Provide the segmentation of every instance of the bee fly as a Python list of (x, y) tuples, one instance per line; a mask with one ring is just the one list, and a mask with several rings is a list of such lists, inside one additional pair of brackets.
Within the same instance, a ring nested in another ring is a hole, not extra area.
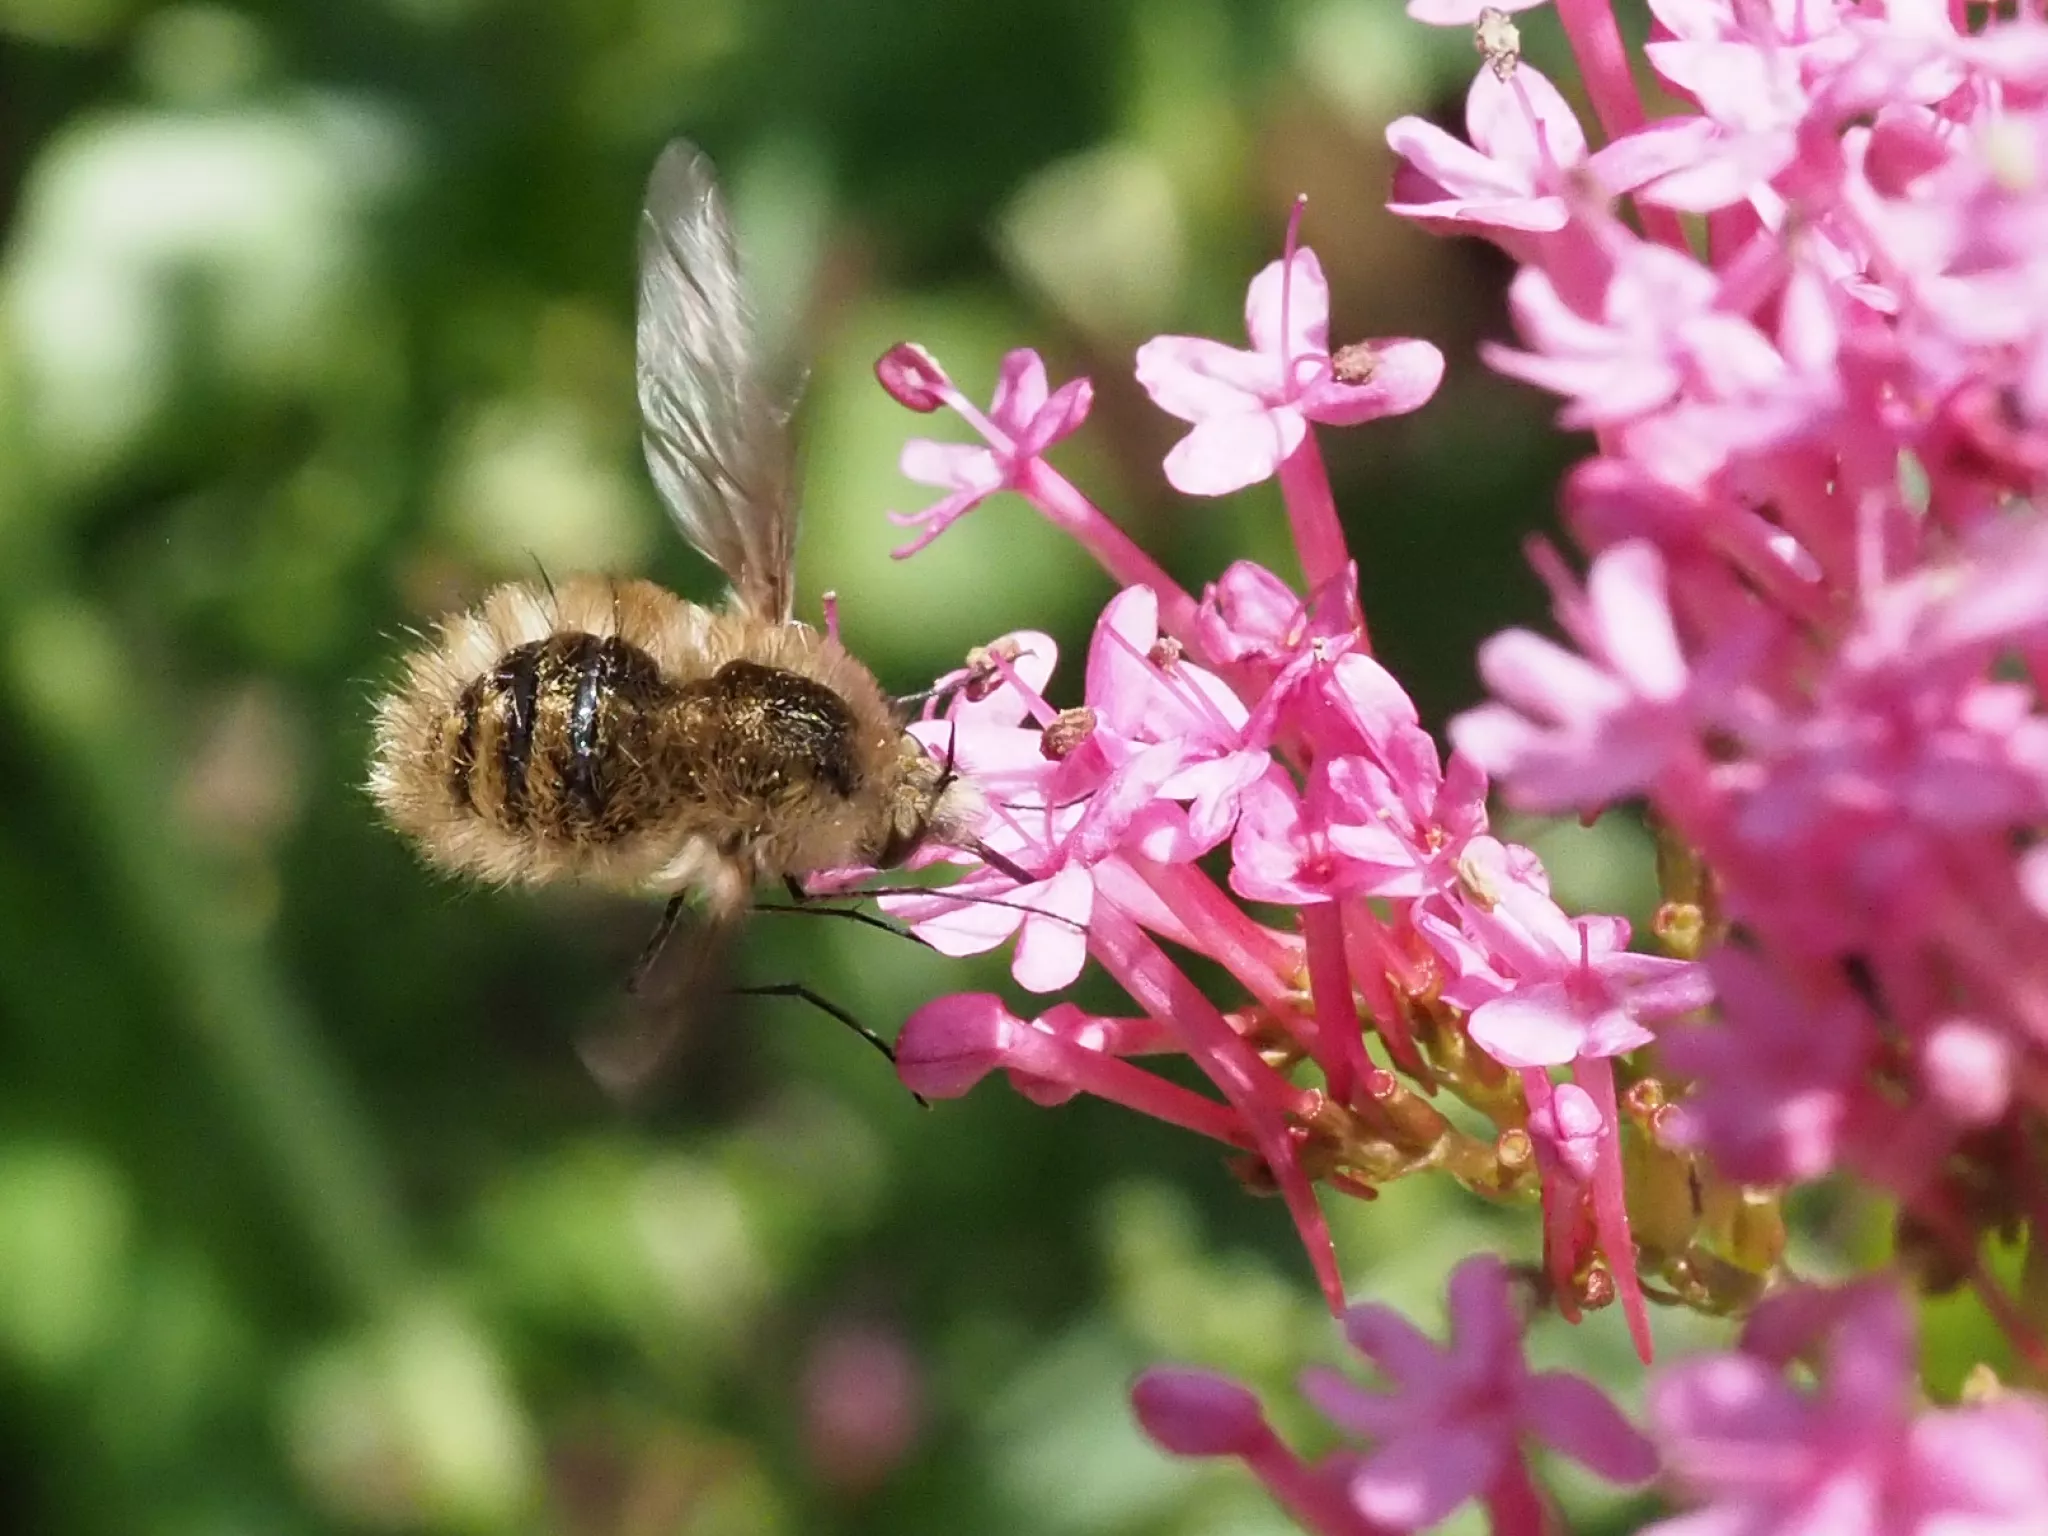
[[(646, 464), (681, 534), (725, 573), (732, 587), (722, 608), (696, 606), (647, 581), (590, 576), (496, 587), (474, 610), (446, 619), (377, 706), (369, 789), (387, 820), (439, 869), (497, 883), (573, 881), (672, 898), (648, 960), (687, 900), (702, 908), (708, 945), (739, 920), (760, 884), (850, 865), (897, 866), (927, 841), (971, 847), (983, 802), (971, 784), (923, 749), (871, 672), (836, 640), (792, 619), (795, 514), (785, 408), (761, 381), (727, 213), (708, 160), (681, 140), (664, 150), (650, 178), (639, 234), (637, 384)], [(624, 1087), (652, 1063), (597, 1068)]]

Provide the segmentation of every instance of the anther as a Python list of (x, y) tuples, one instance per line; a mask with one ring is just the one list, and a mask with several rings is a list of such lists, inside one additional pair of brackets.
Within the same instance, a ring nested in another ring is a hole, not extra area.
[(1098, 720), (1093, 708), (1082, 706), (1063, 710), (1042, 732), (1041, 753), (1048, 761), (1063, 761), (1082, 745), (1094, 732)]

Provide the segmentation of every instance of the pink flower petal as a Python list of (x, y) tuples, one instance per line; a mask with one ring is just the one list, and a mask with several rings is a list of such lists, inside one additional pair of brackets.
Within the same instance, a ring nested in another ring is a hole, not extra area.
[[(1498, 162), (1422, 117), (1402, 117), (1389, 124), (1384, 135), (1389, 148), (1453, 201), (1490, 200), (1506, 204), (1529, 197), (1531, 186), (1515, 166)], [(1389, 205), (1391, 212), (1433, 211), (1429, 201)], [(1563, 222), (1563, 210), (1559, 207), (1559, 224)]]
[(1035, 457), (1075, 431), (1083, 424), (1092, 406), (1093, 393), (1091, 380), (1080, 376), (1062, 385), (1019, 432), (1015, 452), (1022, 457)]
[(1243, 412), (1254, 408), (1280, 389), (1282, 378), (1278, 360), (1202, 337), (1167, 335), (1146, 342), (1136, 353), (1136, 378), (1156, 405), (1169, 414), (1192, 423), (1220, 414)]
[(1378, 1441), (1414, 1425), (1413, 1407), (1399, 1394), (1371, 1391), (1331, 1368), (1311, 1366), (1302, 1372), (1297, 1385), (1305, 1401), (1330, 1422), (1350, 1434), (1369, 1441)]
[(922, 484), (988, 493), (1001, 487), (1005, 476), (992, 451), (978, 444), (950, 443), (918, 438), (906, 441), (900, 453), (899, 470), (905, 477)]
[[(1486, 1003), (1471, 1014), (1467, 1027), (1474, 1042), (1501, 1064), (1512, 1067), (1542, 1067), (1567, 1065), (1579, 1055), (1587, 1042), (1585, 1022), (1576, 1014), (1564, 983), (1547, 982), (1519, 988), (1509, 996)], [(1640, 1044), (1652, 1038), (1644, 1030)]]
[(1271, 410), (1211, 416), (1199, 422), (1168, 454), (1163, 466), (1169, 483), (1184, 494), (1208, 496), (1225, 495), (1271, 477), (1300, 444), (1307, 430), (1301, 412), (1284, 406)]
[(1033, 349), (1019, 348), (1008, 352), (1001, 362), (989, 412), (990, 419), (1014, 436), (1044, 408), (1048, 393), (1048, 376), (1043, 361)]
[(1466, 121), (1473, 145), (1498, 164), (1514, 169), (1526, 187), (1553, 189), (1565, 173), (1585, 159), (1587, 144), (1582, 126), (1553, 83), (1525, 61), (1505, 83), (1490, 68), (1477, 71), (1467, 96)]
[(1329, 288), (1318, 259), (1312, 249), (1302, 245), (1294, 252), (1291, 266), (1277, 260), (1269, 264), (1251, 281), (1245, 310), (1247, 333), (1258, 353), (1278, 361), (1328, 354)]
[(1361, 384), (1344, 384), (1326, 373), (1304, 391), (1298, 405), (1308, 419), (1328, 425), (1348, 426), (1416, 410), (1431, 400), (1443, 378), (1444, 360), (1440, 350), (1424, 340), (1390, 339), (1364, 343), (1372, 352), (1371, 377)]
[(1508, 1449), (1498, 1438), (1458, 1425), (1440, 1426), (1432, 1437), (1404, 1436), (1369, 1457), (1350, 1483), (1352, 1505), (1368, 1519), (1399, 1531), (1422, 1531), (1440, 1523), (1462, 1504), (1485, 1490), (1503, 1466)]
[(1092, 911), (1093, 883), (1086, 869), (1069, 865), (1033, 893), (1030, 903), (1033, 912), (1023, 918), (1011, 970), (1018, 983), (1034, 993), (1053, 992), (1071, 984), (1080, 974), (1087, 957), (1087, 925)]
[(1657, 1474), (1658, 1460), (1654, 1447), (1590, 1380), (1558, 1371), (1534, 1375), (1523, 1385), (1520, 1419), (1546, 1444), (1615, 1483), (1642, 1483)]
[(1352, 1306), (1343, 1317), (1344, 1332), (1348, 1343), (1397, 1384), (1410, 1390), (1441, 1378), (1444, 1361), (1444, 1349), (1393, 1308), (1375, 1302)]

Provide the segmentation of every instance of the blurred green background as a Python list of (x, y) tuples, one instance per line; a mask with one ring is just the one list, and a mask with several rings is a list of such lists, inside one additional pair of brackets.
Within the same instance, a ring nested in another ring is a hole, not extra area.
[[(1567, 455), (1542, 402), (1486, 378), (1471, 346), (1502, 329), (1503, 264), (1478, 245), (1434, 243), (1384, 215), (1384, 122), (1407, 110), (1455, 116), (1473, 62), (1466, 39), (1408, 25), (1391, 0), (1018, 0), (999, 6), (904, 0), (414, 0), (151, 7), (126, 0), (0, 0), (0, 778), (0, 1530), (29, 1532), (1254, 1533), (1282, 1528), (1247, 1478), (1157, 1457), (1127, 1423), (1126, 1380), (1151, 1359), (1203, 1360), (1274, 1387), (1335, 1346), (1281, 1207), (1245, 1195), (1206, 1146), (1093, 1104), (1036, 1110), (998, 1084), (923, 1113), (856, 1040), (795, 1005), (737, 1000), (698, 1019), (662, 1092), (628, 1114), (586, 1079), (571, 1042), (614, 1010), (653, 908), (581, 894), (473, 892), (426, 876), (361, 795), (369, 701), (416, 626), (502, 579), (587, 568), (642, 572), (707, 600), (717, 583), (669, 531), (639, 463), (631, 381), (631, 248), (643, 175), (669, 135), (696, 137), (726, 171), (767, 328), (783, 357), (808, 363), (802, 589), (838, 588), (849, 643), (906, 692), (1009, 626), (1050, 628), (1076, 659), (1107, 582), (1018, 502), (1001, 498), (905, 565), (882, 513), (928, 499), (894, 471), (903, 438), (935, 429), (884, 398), (868, 368), (892, 341), (922, 340), (981, 398), (1004, 348), (1027, 343), (1098, 382), (1097, 413), (1061, 464), (1193, 586), (1247, 554), (1294, 575), (1271, 489), (1212, 505), (1175, 499), (1157, 469), (1177, 431), (1131, 383), (1132, 348), (1161, 329), (1240, 337), (1243, 284), (1276, 251), (1295, 192), (1336, 289), (1334, 337), (1425, 334), (1451, 358), (1444, 394), (1421, 416), (1326, 438), (1379, 646), (1435, 721), (1471, 697), (1475, 640), (1541, 604), (1518, 556)], [(802, 979), (885, 1030), (939, 991), (1008, 984), (1001, 965), (953, 965), (855, 925), (760, 920), (744, 945), (749, 980)], [(1353, 1285), (1433, 1314), (1447, 1267), (1480, 1241), (1530, 1242), (1451, 1192), (1422, 1188), (1334, 1212)], [(1576, 899), (1627, 906), (1634, 853), (1546, 842)], [(1570, 1341), (1581, 1361), (1622, 1351), (1605, 1319)]]

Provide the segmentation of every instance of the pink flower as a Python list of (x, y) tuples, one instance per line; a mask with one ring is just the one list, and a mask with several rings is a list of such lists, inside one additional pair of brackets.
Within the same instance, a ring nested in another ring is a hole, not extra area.
[(1619, 139), (1590, 157), (1584, 132), (1568, 104), (1545, 76), (1525, 62), (1505, 82), (1489, 67), (1477, 71), (1465, 104), (1469, 145), (1419, 116), (1399, 118), (1386, 129), (1387, 144), (1403, 162), (1396, 174), (1389, 211), (1456, 233), (1463, 229), (1499, 237), (1514, 250), (1514, 235), (1561, 231), (1568, 221), (1567, 193), (1584, 200), (1595, 187), (1611, 196), (1623, 193), (1699, 153), (1706, 124), (1683, 118)]
[(1713, 1354), (1669, 1366), (1651, 1388), (1650, 1413), (1672, 1483), (1693, 1512), (1649, 1527), (1644, 1536), (1927, 1536), (2034, 1536), (2048, 1517), (2048, 1413), (2034, 1397), (2012, 1393), (1988, 1404), (1916, 1412), (1915, 1357), (1909, 1313), (1896, 1288), (1867, 1283), (1840, 1294), (1840, 1306), (1814, 1310), (1798, 1292), (1763, 1303), (1748, 1333), (1751, 1350), (1789, 1310), (1803, 1324), (1821, 1323), (1819, 1387), (1804, 1391), (1783, 1378), (1783, 1359), (1751, 1352)]
[(1346, 1338), (1392, 1382), (1391, 1392), (1368, 1391), (1329, 1369), (1312, 1369), (1302, 1377), (1303, 1395), (1339, 1428), (1374, 1445), (1350, 1479), (1353, 1506), (1368, 1519), (1406, 1532), (1431, 1528), (1470, 1499), (1519, 1504), (1528, 1497), (1524, 1441), (1544, 1444), (1613, 1482), (1638, 1483), (1654, 1475), (1654, 1451), (1590, 1381), (1560, 1372), (1531, 1373), (1525, 1361), (1505, 1266), (1482, 1254), (1460, 1264), (1448, 1288), (1453, 1337), (1447, 1345), (1435, 1344), (1389, 1307), (1355, 1306), (1345, 1317)]
[(1210, 1372), (1181, 1367), (1158, 1367), (1147, 1371), (1132, 1385), (1131, 1402), (1141, 1427), (1154, 1442), (1172, 1455), (1203, 1458), (1227, 1456), (1241, 1459), (1304, 1530), (1319, 1536), (1387, 1536), (1386, 1529), (1361, 1519), (1351, 1507), (1343, 1489), (1343, 1463), (1335, 1458), (1319, 1467), (1306, 1466), (1279, 1438), (1265, 1418), (1257, 1397), (1242, 1385)]
[(1171, 1032), (1151, 1018), (1112, 1018), (1090, 1015), (1071, 1004), (1060, 1004), (1033, 1021), (1021, 1020), (990, 993), (944, 996), (920, 1007), (905, 1023), (896, 1044), (897, 1071), (907, 1088), (932, 1101), (964, 1095), (991, 1071), (1004, 1070), (1020, 1095), (1050, 1107), (1085, 1092), (1234, 1146), (1250, 1145), (1252, 1137), (1228, 1107), (1121, 1059), (1127, 1055), (1174, 1050)]
[[(1032, 349), (1013, 349), (1002, 361), (993, 400), (985, 417), (962, 398), (927, 355), (915, 348), (899, 347), (886, 354), (877, 367), (886, 388), (916, 409), (929, 411), (942, 401), (957, 409), (985, 438), (982, 445), (911, 439), (902, 449), (900, 469), (908, 479), (950, 491), (942, 500), (914, 514), (889, 514), (893, 523), (922, 530), (912, 541), (893, 552), (899, 559), (917, 552), (992, 493), (1017, 486), (1027, 466), (1083, 424), (1092, 402), (1092, 387), (1086, 378), (1072, 380), (1049, 394), (1046, 368)], [(907, 354), (917, 366), (903, 362)]]
[(1288, 260), (1272, 262), (1251, 282), (1245, 320), (1253, 348), (1247, 352), (1198, 336), (1161, 336), (1137, 351), (1137, 379), (1160, 408), (1194, 426), (1164, 461), (1167, 480), (1186, 495), (1224, 495), (1270, 477), (1303, 441), (1309, 421), (1349, 426), (1416, 409), (1433, 394), (1442, 376), (1443, 356), (1427, 342), (1402, 339), (1376, 341), (1345, 348), (1342, 364), (1331, 356), (1328, 341), (1328, 287), (1314, 252), (1302, 246)]
[(1721, 401), (1769, 394), (1784, 382), (1788, 369), (1769, 337), (1723, 303), (1720, 278), (1692, 258), (1646, 241), (1613, 241), (1613, 266), (1599, 316), (1590, 318), (1568, 303), (1552, 276), (1537, 267), (1524, 268), (1510, 288), (1517, 328), (1533, 350), (1524, 352), (1496, 346), (1485, 348), (1486, 361), (1497, 370), (1571, 399), (1559, 418), (1566, 427), (1595, 428), (1630, 423), (1686, 398)]
[(1248, 710), (1233, 690), (1216, 675), (1181, 656), (1179, 644), (1160, 636), (1158, 600), (1147, 588), (1128, 588), (1105, 608), (1098, 622), (1088, 659), (1086, 700), (1096, 719), (1096, 741), (1113, 771), (1154, 749), (1170, 749), (1173, 763), (1152, 791), (1159, 799), (1188, 803), (1187, 847), (1175, 850), (1175, 857), (1193, 857), (1209, 850), (1231, 833), (1244, 791), (1267, 773), (1271, 755), (1247, 738)]
[(1239, 561), (1227, 568), (1220, 580), (1206, 588), (1195, 618), (1194, 637), (1202, 655), (1216, 665), (1244, 668), (1254, 686), (1263, 689), (1310, 648), (1320, 647), (1333, 658), (1356, 641), (1358, 624), (1355, 568), (1319, 588), (1306, 602), (1275, 574), (1249, 561)]
[(1482, 706), (1452, 722), (1451, 740), (1486, 772), (1506, 783), (1515, 802), (1531, 809), (1593, 808), (1650, 787), (1668, 762), (1689, 744), (1694, 726), (1687, 712), (1689, 669), (1668, 603), (1663, 557), (1648, 543), (1631, 542), (1601, 553), (1588, 576), (1584, 629), (1588, 655), (1577, 655), (1528, 631), (1510, 630), (1485, 643), (1480, 652), (1481, 675), (1504, 702)]
[(1670, 1135), (1681, 1144), (1705, 1147), (1731, 1178), (1769, 1185), (1811, 1179), (1833, 1170), (1858, 1130), (1872, 1132), (1886, 1122), (1867, 1082), (1881, 1045), (1866, 1005), (1839, 982), (1805, 996), (1794, 995), (1758, 958), (1726, 947), (1707, 961), (1721, 1006), (1717, 1024), (1672, 1032), (1663, 1045), (1670, 1069), (1698, 1082), (1672, 1119)]
[[(1626, 924), (1596, 924), (1583, 920), (1572, 926), (1580, 946), (1576, 964), (1557, 954), (1552, 979), (1534, 971), (1505, 995), (1486, 1002), (1472, 1012), (1467, 1027), (1475, 1043), (1504, 1065), (1512, 1067), (1562, 1066), (1583, 1058), (1622, 1056), (1655, 1038), (1645, 1024), (1695, 1011), (1713, 999), (1708, 975), (1698, 965), (1665, 957), (1632, 953), (1619, 946), (1627, 941)], [(1472, 914), (1467, 928), (1489, 936), (1490, 914)]]

